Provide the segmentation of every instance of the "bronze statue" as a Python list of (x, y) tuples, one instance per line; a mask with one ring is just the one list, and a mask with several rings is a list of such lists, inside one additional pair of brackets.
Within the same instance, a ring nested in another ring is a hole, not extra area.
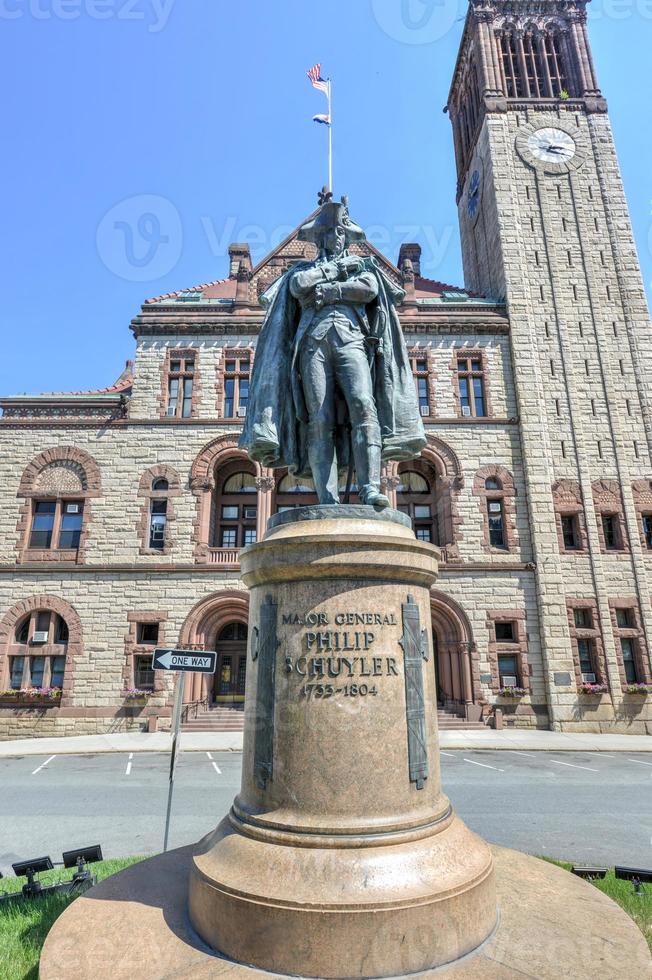
[(380, 489), (381, 460), (404, 460), (418, 456), (426, 441), (405, 342), (395, 308), (405, 293), (387, 276), (373, 258), (348, 253), (348, 244), (365, 240), (364, 231), (349, 218), (347, 198), (335, 203), (327, 194), (315, 216), (301, 227), (298, 238), (316, 243), (320, 254), (314, 262), (300, 262), (278, 278), (260, 299), (267, 311), (256, 349), (248, 410), (240, 443), (254, 459), (271, 468), (287, 467), (292, 474), (312, 476), (320, 504), (339, 504), (340, 474), (355, 464), (360, 502), (382, 508), (390, 503)]

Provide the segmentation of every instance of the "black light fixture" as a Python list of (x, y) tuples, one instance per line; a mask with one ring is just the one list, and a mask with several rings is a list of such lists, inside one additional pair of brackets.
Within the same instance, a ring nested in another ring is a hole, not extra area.
[(643, 893), (642, 885), (652, 883), (652, 870), (645, 869), (616, 866), (614, 872), (617, 879), (630, 881), (636, 894), (642, 897)]
[(587, 866), (572, 866), (572, 872), (573, 874), (590, 881), (604, 879), (607, 873), (607, 869)]
[(64, 867), (68, 868), (77, 867), (71, 883), (71, 890), (85, 890), (96, 883), (96, 879), (87, 868), (87, 864), (104, 860), (100, 844), (63, 852), (62, 856)]
[(43, 891), (41, 883), (35, 879), (35, 875), (46, 871), (53, 870), (54, 866), (49, 855), (37, 858), (18, 862), (12, 864), (13, 871), (17, 877), (27, 877), (27, 882), (22, 888), (23, 897), (32, 898), (38, 895)]

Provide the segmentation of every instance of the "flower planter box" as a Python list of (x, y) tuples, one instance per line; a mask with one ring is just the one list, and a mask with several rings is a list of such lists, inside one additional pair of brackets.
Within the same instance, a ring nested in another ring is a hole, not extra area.
[(32, 695), (25, 693), (20, 693), (0, 692), (0, 706), (23, 707), (56, 707), (60, 705), (61, 701), (61, 695)]
[(513, 687), (511, 688), (504, 688), (499, 691), (499, 696), (511, 700), (517, 700), (526, 696), (529, 692), (523, 688)]
[(123, 700), (126, 707), (141, 707), (146, 705), (151, 695), (151, 692), (143, 691), (135, 692), (123, 692)]
[(579, 692), (583, 695), (594, 698), (598, 698), (608, 693), (608, 689), (606, 685), (598, 684), (592, 685), (590, 684), (580, 685)]
[(624, 688), (624, 694), (630, 697), (635, 696), (645, 697), (651, 695), (652, 695), (652, 685), (644, 684), (629, 685)]

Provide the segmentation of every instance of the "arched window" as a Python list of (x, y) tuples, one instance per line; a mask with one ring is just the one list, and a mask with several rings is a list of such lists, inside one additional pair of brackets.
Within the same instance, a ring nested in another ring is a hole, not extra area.
[(159, 464), (146, 471), (140, 478), (139, 496), (145, 498), (141, 513), (140, 530), (141, 534), (140, 549), (141, 554), (157, 555), (168, 554), (172, 549), (171, 523), (175, 518), (173, 498), (181, 493), (179, 478), (177, 472), (167, 465)]
[(12, 690), (46, 690), (63, 688), (69, 632), (68, 626), (64, 618), (53, 611), (40, 609), (30, 612), (17, 623), (8, 651), (8, 688)]
[(559, 99), (563, 93), (573, 94), (569, 89), (569, 75), (565, 61), (561, 39), (557, 31), (551, 30), (541, 34), (535, 27), (524, 31), (508, 30), (500, 36), (500, 47), (505, 83), (505, 93), (508, 98), (552, 98)]
[(256, 541), (257, 513), (257, 488), (255, 474), (253, 467), (241, 460), (236, 460), (225, 466), (216, 475), (217, 490), (215, 496), (213, 540), (213, 547), (228, 549), (239, 549)]
[(299, 477), (288, 473), (280, 478), (277, 483), (275, 499), (275, 512), (281, 512), (291, 510), (297, 507), (318, 503), (313, 480), (309, 477)]
[(433, 491), (434, 479), (429, 482), (422, 473), (411, 469), (399, 470), (400, 482), (396, 489), (397, 501), (397, 510), (410, 516), (417, 539), (437, 544), (441, 543), (437, 519), (437, 502)]
[(514, 550), (518, 542), (515, 520), (514, 498), (516, 494), (513, 478), (507, 469), (498, 465), (491, 464), (482, 468), (476, 473), (473, 492), (474, 496), (478, 497), (483, 521), (482, 526), (483, 537), (482, 548), (489, 552)]
[(245, 691), (248, 629), (246, 624), (239, 622), (233, 622), (224, 626), (219, 632), (216, 642), (218, 657), (215, 679), (214, 698), (218, 703), (241, 703), (244, 699)]
[(491, 491), (498, 491), (502, 490), (502, 485), (499, 479), (495, 477), (490, 477), (485, 480), (485, 489)]
[(29, 561), (58, 560), (78, 563), (82, 561), (90, 508), (90, 498), (100, 494), (100, 474), (96, 463), (88, 454), (73, 447), (61, 446), (44, 451), (24, 471), (17, 495), (26, 498), (21, 514), (20, 528), (22, 532), (18, 547), (21, 560)]

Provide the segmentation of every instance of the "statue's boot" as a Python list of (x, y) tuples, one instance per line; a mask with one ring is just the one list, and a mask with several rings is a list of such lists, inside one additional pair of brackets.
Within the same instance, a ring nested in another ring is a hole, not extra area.
[(310, 423), (308, 427), (308, 457), (317, 494), (320, 504), (339, 504), (338, 471), (334, 442), (332, 433), (324, 434), (322, 427), (319, 423)]
[(389, 498), (384, 494), (380, 490), (381, 447), (367, 442), (366, 426), (362, 426), (354, 433), (353, 442), (353, 448), (359, 492), (360, 503), (378, 508), (384, 508), (390, 505)]

